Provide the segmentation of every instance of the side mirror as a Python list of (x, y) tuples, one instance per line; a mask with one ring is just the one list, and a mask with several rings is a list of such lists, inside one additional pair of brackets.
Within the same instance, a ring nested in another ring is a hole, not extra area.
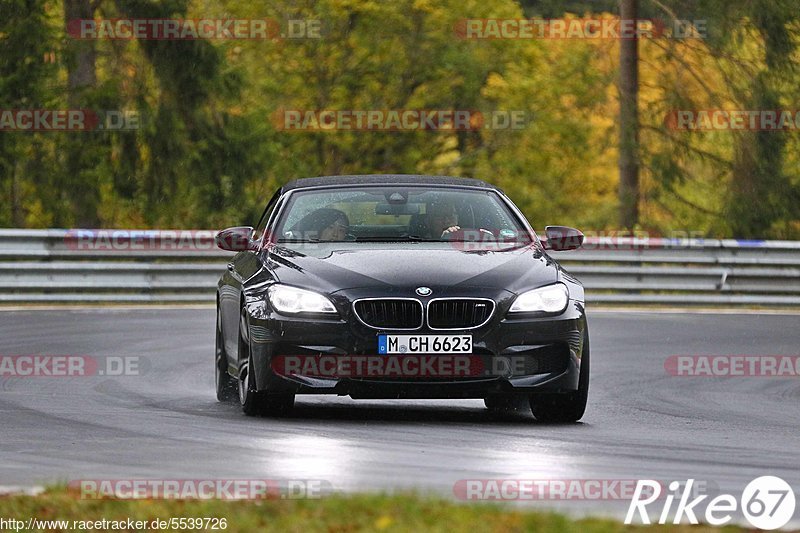
[(545, 230), (547, 238), (546, 237), (545, 248), (555, 251), (565, 251), (578, 249), (582, 246), (585, 237), (582, 232), (574, 228), (563, 226), (547, 226)]
[(233, 227), (225, 229), (217, 233), (215, 237), (215, 243), (220, 249), (237, 252), (252, 249), (253, 245), (251, 238), (254, 228), (249, 226), (241, 226), (239, 227)]

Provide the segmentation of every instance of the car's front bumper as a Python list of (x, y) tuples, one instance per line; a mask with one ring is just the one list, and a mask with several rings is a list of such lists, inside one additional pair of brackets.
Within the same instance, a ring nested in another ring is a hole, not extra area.
[[(541, 392), (567, 392), (577, 390), (586, 321), (583, 302), (571, 300), (566, 311), (558, 316), (512, 319), (497, 314), (486, 326), (466, 332), (473, 335), (472, 361), (478, 361), (483, 370), (480, 374), (465, 376), (435, 377), (415, 377), (348, 375), (310, 375), (276, 372), (276, 360), (287, 357), (318, 358), (351, 358), (355, 356), (382, 357), (377, 355), (377, 336), (382, 333), (410, 333), (369, 329), (348, 316), (334, 320), (288, 317), (269, 312), (249, 313), (249, 336), (257, 388), (271, 393), (326, 394), (348, 395), (354, 398), (482, 398), (490, 395)], [(442, 332), (422, 328), (413, 334), (458, 334), (458, 331)]]

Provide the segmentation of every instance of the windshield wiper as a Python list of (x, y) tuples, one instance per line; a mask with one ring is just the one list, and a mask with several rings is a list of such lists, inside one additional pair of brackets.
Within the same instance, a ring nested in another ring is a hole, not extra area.
[(430, 240), (414, 235), (407, 236), (392, 237), (382, 236), (362, 236), (356, 238), (356, 242), (441, 242), (439, 241)]
[(314, 238), (302, 239), (286, 238), (282, 238), (277, 240), (278, 243), (320, 243), (319, 239)]

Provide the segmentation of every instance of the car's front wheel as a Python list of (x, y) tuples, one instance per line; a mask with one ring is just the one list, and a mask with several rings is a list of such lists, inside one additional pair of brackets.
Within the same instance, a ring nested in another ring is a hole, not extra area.
[(236, 385), (234, 381), (228, 373), (228, 359), (225, 352), (221, 329), (221, 319), (219, 306), (217, 306), (216, 338), (215, 347), (215, 372), (216, 394), (218, 401), (223, 402), (227, 402), (234, 399), (236, 395)]
[(242, 309), (239, 331), (239, 359), (240, 365), (238, 382), (239, 398), (244, 413), (249, 416), (264, 415), (277, 415), (284, 414), (292, 409), (294, 402), (294, 394), (271, 394), (266, 391), (257, 391), (254, 369), (253, 357), (250, 351), (250, 343), (246, 311)]
[(581, 360), (578, 390), (570, 393), (546, 393), (534, 394), (530, 396), (530, 405), (533, 414), (538, 421), (547, 422), (574, 422), (580, 420), (585, 413), (588, 397), (590, 366), (590, 356), (588, 330), (585, 330)]

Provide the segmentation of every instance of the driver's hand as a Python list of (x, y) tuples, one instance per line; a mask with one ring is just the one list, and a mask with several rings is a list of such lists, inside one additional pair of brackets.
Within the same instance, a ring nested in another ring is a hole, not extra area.
[(458, 231), (462, 228), (461, 227), (456, 225), (457, 226), (453, 226), (449, 227), (442, 232), (441, 238), (443, 238), (448, 234), (453, 233)]

